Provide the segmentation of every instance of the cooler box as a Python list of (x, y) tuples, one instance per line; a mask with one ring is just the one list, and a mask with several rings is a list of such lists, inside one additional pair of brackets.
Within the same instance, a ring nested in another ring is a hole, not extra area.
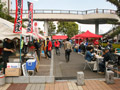
[(26, 65), (26, 69), (29, 70), (34, 70), (36, 66), (36, 60), (34, 59), (29, 59), (28, 61), (27, 59)]

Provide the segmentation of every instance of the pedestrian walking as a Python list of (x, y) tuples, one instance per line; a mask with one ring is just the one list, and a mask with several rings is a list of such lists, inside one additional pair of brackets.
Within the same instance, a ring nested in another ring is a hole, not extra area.
[(59, 51), (60, 43), (57, 39), (54, 43), (55, 49), (56, 51), (56, 55), (60, 55), (60, 49)]
[(49, 59), (50, 57), (51, 59), (51, 53), (52, 47), (52, 43), (49, 39), (48, 37), (47, 39), (47, 44), (46, 49), (46, 53)]
[(70, 43), (68, 37), (64, 45), (65, 53), (66, 62), (69, 62), (70, 58), (70, 54), (72, 50), (72, 48), (71, 41)]

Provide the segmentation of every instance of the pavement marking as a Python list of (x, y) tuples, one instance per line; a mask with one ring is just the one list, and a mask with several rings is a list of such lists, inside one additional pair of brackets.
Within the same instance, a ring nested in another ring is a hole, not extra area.
[(7, 90), (7, 88), (12, 84), (6, 84), (2, 86), (0, 86), (0, 90)]
[(74, 83), (76, 82), (71, 82), (71, 84), (74, 89), (74, 90), (78, 90), (78, 88), (76, 84)]
[(41, 86), (40, 90), (45, 90), (45, 84), (41, 84)]
[(25, 90), (30, 90), (32, 86), (32, 84), (28, 84)]
[(59, 62), (59, 64), (63, 64), (65, 62)]
[(67, 82), (69, 89), (70, 90), (74, 90), (74, 89), (71, 84), (70, 82)]
[(41, 84), (36, 84), (36, 86), (35, 90), (40, 90), (41, 86)]
[(78, 86), (78, 90), (83, 90), (82, 86)]
[(36, 84), (32, 84), (30, 90), (36, 90), (35, 87), (36, 89)]
[(50, 70), (50, 76), (53, 76), (53, 69), (54, 57), (54, 50), (53, 48), (52, 53), (51, 63)]

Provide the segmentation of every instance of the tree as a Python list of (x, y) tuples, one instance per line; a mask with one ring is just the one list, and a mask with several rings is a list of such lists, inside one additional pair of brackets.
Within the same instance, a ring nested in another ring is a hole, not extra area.
[[(3, 7), (5, 6), (4, 5), (7, 3), (4, 3), (0, 2), (0, 18), (6, 19), (7, 20), (13, 23), (14, 23), (14, 18), (12, 16), (8, 15), (8, 11), (7, 13), (8, 9)], [(27, 27), (23, 24), (22, 23), (22, 27), (26, 28)]]
[(120, 0), (106, 0), (108, 1), (117, 7), (117, 13), (120, 18)]
[(39, 32), (39, 34), (44, 35), (43, 29), (42, 31), (41, 28), (38, 28)]
[(66, 33), (67, 35), (67, 36), (71, 38), (72, 37), (77, 34), (78, 34), (79, 30), (78, 32), (78, 24), (77, 24), (74, 22), (65, 22), (61, 21), (59, 22), (58, 23), (58, 28), (57, 33), (61, 33), (65, 35)]
[(120, 7), (120, 0), (106, 0), (108, 1), (116, 6), (117, 8)]
[(51, 21), (49, 21), (48, 24), (48, 35), (51, 36), (55, 34), (55, 30), (56, 28), (55, 24)]

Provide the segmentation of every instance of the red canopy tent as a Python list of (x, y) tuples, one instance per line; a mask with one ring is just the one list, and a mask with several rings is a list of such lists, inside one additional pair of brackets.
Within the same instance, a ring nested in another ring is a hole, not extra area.
[(86, 32), (82, 34), (76, 35), (76, 38), (80, 37), (85, 38), (102, 38), (102, 36), (100, 35), (95, 34), (90, 32), (87, 30)]
[(68, 37), (69, 36), (61, 35), (56, 35), (58, 36), (54, 35), (56, 36), (52, 36), (52, 39), (67, 39)]
[(84, 38), (78, 37), (76, 37), (76, 35), (71, 38), (72, 39), (82, 39)]

